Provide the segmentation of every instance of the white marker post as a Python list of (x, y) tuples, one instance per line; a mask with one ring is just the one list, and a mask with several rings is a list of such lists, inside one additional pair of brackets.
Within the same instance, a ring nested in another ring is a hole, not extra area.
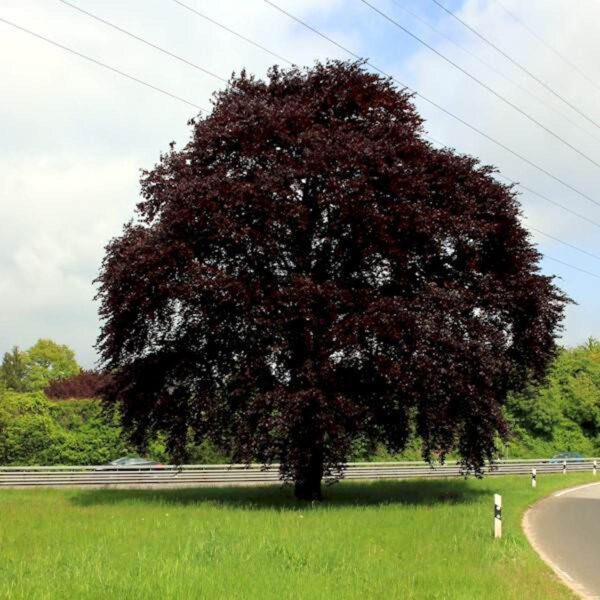
[(532, 488), (536, 488), (537, 484), (537, 475), (536, 468), (532, 468), (531, 477), (531, 484)]
[(562, 471), (563, 475), (565, 475), (567, 470), (567, 465), (566, 460), (563, 460)]
[(595, 459), (593, 462), (593, 475), (596, 476), (597, 474), (597, 462)]
[(498, 539), (502, 537), (502, 497), (498, 494), (494, 494), (494, 538)]

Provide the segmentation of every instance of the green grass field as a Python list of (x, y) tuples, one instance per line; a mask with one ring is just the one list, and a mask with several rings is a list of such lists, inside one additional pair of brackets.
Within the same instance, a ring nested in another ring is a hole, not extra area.
[[(592, 480), (592, 474), (540, 476), (538, 488), (532, 491), (528, 477), (501, 477), (478, 480), (417, 481), (340, 484), (327, 489), (327, 502), (313, 507), (295, 503), (289, 490), (276, 487), (168, 490), (0, 490), (0, 598), (20, 599), (57, 598), (109, 598), (138, 600), (148, 598), (286, 598), (510, 599), (556, 599), (573, 597), (530, 548), (519, 526), (522, 513), (532, 502), (558, 488)], [(504, 495), (504, 538), (496, 541), (491, 537), (494, 492)]]

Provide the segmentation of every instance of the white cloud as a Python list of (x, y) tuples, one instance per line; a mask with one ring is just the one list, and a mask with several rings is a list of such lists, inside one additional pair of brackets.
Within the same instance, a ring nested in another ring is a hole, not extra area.
[(96, 307), (91, 303), (94, 292), (92, 281), (97, 273), (106, 242), (120, 231), (121, 226), (131, 215), (137, 194), (137, 170), (134, 160), (125, 158), (88, 161), (19, 158), (0, 162), (0, 220), (2, 232), (0, 239), (0, 333), (1, 341), (5, 348), (12, 344), (29, 345), (39, 337), (49, 337), (75, 346), (86, 364), (92, 359), (91, 345), (97, 333)]

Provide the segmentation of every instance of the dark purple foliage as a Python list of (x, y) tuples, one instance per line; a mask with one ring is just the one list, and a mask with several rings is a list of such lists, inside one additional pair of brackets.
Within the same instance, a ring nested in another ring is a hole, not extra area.
[(78, 398), (93, 398), (100, 397), (104, 389), (110, 381), (110, 376), (102, 372), (91, 370), (82, 370), (77, 374), (66, 378), (54, 380), (44, 389), (45, 395), (54, 400), (60, 400)]
[(280, 462), (282, 477), (294, 481), (299, 498), (319, 498), (322, 475), (338, 473), (357, 437), (400, 451), (413, 427), (421, 438), (426, 460), (458, 449), (466, 467), (478, 470), (507, 431), (501, 408), (509, 391), (521, 389), (530, 377), (541, 377), (552, 356), (566, 298), (538, 268), (539, 257), (519, 221), (519, 206), (514, 192), (491, 177), (493, 170), (474, 159), (432, 147), (421, 138), (421, 122), (409, 95), (356, 63), (331, 62), (309, 69), (271, 70), (266, 83), (243, 74), (233, 78), (226, 90), (217, 94), (212, 114), (193, 123), (192, 141), (181, 151), (171, 150), (143, 179), (138, 215), (108, 247), (99, 280), (103, 327), (98, 346), (115, 380), (107, 399), (122, 406), (124, 424), (140, 444), (156, 429), (167, 432), (173, 450), (182, 452), (189, 432), (228, 448), (236, 461)]

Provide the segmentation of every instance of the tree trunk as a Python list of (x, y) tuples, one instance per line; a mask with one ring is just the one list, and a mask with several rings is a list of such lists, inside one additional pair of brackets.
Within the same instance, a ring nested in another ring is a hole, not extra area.
[(307, 501), (322, 501), (321, 483), (323, 474), (323, 462), (322, 451), (317, 449), (311, 449), (307, 460), (296, 468), (296, 472), (294, 480), (294, 494), (297, 499)]

